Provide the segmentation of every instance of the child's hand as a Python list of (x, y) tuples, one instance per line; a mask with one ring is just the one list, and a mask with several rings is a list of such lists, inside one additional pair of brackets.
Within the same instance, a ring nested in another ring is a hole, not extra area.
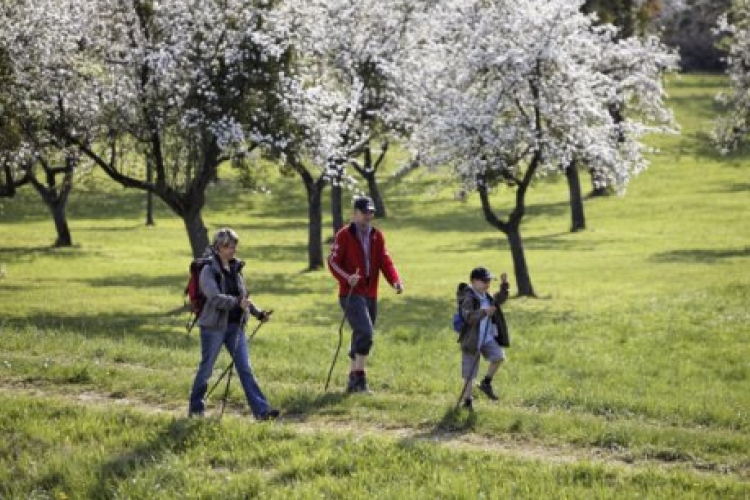
[(507, 278), (507, 274), (506, 273), (502, 273), (500, 277), (501, 279), (501, 283), (503, 284), (507, 284), (508, 282)]

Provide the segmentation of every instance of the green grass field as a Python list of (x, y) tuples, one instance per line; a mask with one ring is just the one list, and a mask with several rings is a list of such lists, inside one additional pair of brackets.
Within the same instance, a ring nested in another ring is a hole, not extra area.
[[(306, 209), (300, 180), (275, 179), (268, 194), (244, 192), (231, 182), (231, 171), (209, 192), (204, 217), (211, 230), (229, 224), (239, 232), (246, 277), (258, 305), (276, 310), (272, 321), (260, 330), (251, 347), (251, 359), (262, 388), (284, 415), (275, 423), (257, 423), (250, 416), (235, 377), (224, 419), (186, 420), (187, 398), (199, 357), (199, 336), (186, 334), (182, 292), (191, 255), (183, 223), (160, 205), (155, 228), (143, 226), (145, 195), (97, 181), (75, 189), (68, 208), (74, 248), (55, 249), (52, 219), (30, 189), (0, 205), (0, 498), (474, 498), (750, 498), (750, 218), (750, 158), (739, 153), (722, 159), (712, 150), (707, 138), (716, 108), (712, 98), (725, 82), (720, 76), (690, 75), (670, 82), (670, 99), (682, 128), (681, 136), (653, 137), (652, 167), (631, 183), (626, 196), (586, 200), (587, 231), (571, 234), (565, 180), (547, 178), (532, 189), (522, 235), (537, 299), (511, 298), (505, 308), (513, 344), (495, 382), (500, 402), (478, 398), (474, 415), (452, 410), (461, 389), (459, 353), (450, 325), (455, 287), (478, 264), (497, 272), (513, 270), (505, 237), (484, 222), (476, 195), (463, 202), (454, 200), (455, 186), (437, 174), (418, 171), (398, 182), (384, 180), (383, 190), (392, 217), (379, 222), (407, 289), (400, 297), (382, 284), (376, 343), (368, 370), (375, 396), (344, 396), (347, 365), (343, 351), (328, 394), (322, 390), (338, 338), (339, 311), (334, 281), (327, 270), (306, 272)], [(209, 403), (209, 412), (218, 417), (223, 384)], [(498, 192), (492, 203), (507, 210), (511, 201), (507, 192)], [(224, 352), (216, 365), (214, 379), (230, 360)]]

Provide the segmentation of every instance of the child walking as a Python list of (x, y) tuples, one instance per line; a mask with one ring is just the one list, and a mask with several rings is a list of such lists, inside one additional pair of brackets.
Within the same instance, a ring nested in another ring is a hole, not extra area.
[(463, 407), (469, 410), (473, 410), (472, 388), (479, 371), (480, 354), (490, 363), (485, 376), (477, 387), (490, 399), (494, 401), (499, 400), (492, 387), (492, 380), (500, 365), (505, 359), (504, 347), (509, 347), (509, 338), (507, 326), (500, 306), (507, 300), (509, 287), (506, 274), (502, 272), (499, 292), (492, 296), (488, 293), (493, 276), (487, 268), (477, 267), (470, 272), (470, 285), (465, 287), (460, 298), (460, 313), (466, 325), (459, 338), (462, 354), (462, 375), (464, 382), (464, 388), (461, 397)]

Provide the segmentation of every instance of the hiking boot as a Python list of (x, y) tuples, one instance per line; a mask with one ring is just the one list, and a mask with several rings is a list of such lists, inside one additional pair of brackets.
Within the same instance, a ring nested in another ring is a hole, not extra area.
[(273, 420), (277, 419), (280, 415), (280, 411), (276, 409), (269, 409), (267, 412), (257, 418), (260, 421), (264, 421)]
[(359, 379), (351, 375), (350, 374), (349, 379), (347, 385), (346, 392), (349, 393), (353, 393), (358, 392), (359, 380)]
[(372, 394), (372, 392), (367, 385), (366, 376), (362, 375), (350, 375), (350, 376), (346, 391), (348, 393), (359, 393)]
[(470, 398), (468, 398), (463, 401), (462, 406), (465, 410), (466, 409), (471, 412), (473, 411), (473, 406), (472, 399)]
[(493, 390), (491, 383), (483, 380), (479, 385), (479, 389), (490, 399), (496, 401), (499, 399)]
[(367, 384), (366, 378), (367, 377), (363, 376), (358, 380), (358, 388), (357, 392), (359, 392), (364, 393), (370, 395), (374, 393), (370, 390), (370, 389)]

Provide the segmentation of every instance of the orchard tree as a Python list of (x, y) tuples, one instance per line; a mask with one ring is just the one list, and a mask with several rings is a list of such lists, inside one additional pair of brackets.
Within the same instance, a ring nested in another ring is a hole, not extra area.
[[(595, 60), (594, 69), (609, 77), (605, 84), (611, 87), (606, 89), (609, 99), (606, 105), (617, 131), (618, 141), (624, 142), (634, 120), (663, 127), (663, 131), (676, 131), (676, 125), (672, 114), (665, 102), (664, 75), (677, 70), (679, 57), (675, 51), (668, 48), (655, 36), (617, 38), (603, 48), (600, 56)], [(569, 188), (571, 211), (571, 231), (585, 230), (585, 218), (578, 171), (576, 167), (579, 163), (588, 168), (591, 175), (593, 186), (593, 195), (605, 193), (618, 186), (611, 186), (608, 181), (607, 169), (599, 167), (596, 157), (591, 155), (585, 155), (574, 158), (572, 163), (564, 168)], [(636, 126), (637, 135), (643, 132)]]
[(324, 68), (329, 83), (350, 97), (352, 117), (347, 120), (347, 128), (342, 130), (342, 146), (339, 156), (332, 160), (333, 171), (331, 172), (334, 230), (341, 219), (341, 185), (348, 179), (347, 166), (352, 168), (366, 181), (368, 194), (374, 199), (377, 217), (385, 217), (387, 213), (378, 183), (378, 173), (383, 164), (391, 141), (407, 134), (403, 114), (405, 93), (398, 69), (405, 57), (404, 38), (417, 2), (402, 0), (363, 0), (356, 2), (345, 0), (303, 0), (288, 3), (289, 13), (299, 20), (295, 30), (299, 40), (298, 46), (303, 58), (314, 60)]
[(357, 94), (349, 95), (346, 90), (336, 87), (326, 75), (326, 68), (314, 59), (301, 57), (292, 76), (286, 79), (281, 108), (287, 118), (283, 126), (283, 139), (267, 146), (273, 156), (279, 159), (284, 167), (296, 173), (302, 181), (306, 192), (308, 212), (308, 269), (313, 270), (324, 266), (322, 239), (322, 192), (334, 177), (339, 182), (354, 182), (342, 171), (340, 158), (346, 157), (345, 131), (350, 127), (350, 121), (354, 119), (357, 103)]
[[(283, 130), (283, 138), (269, 148), (285, 167), (299, 175), (305, 187), (308, 209), (308, 268), (317, 269), (324, 265), (322, 242), (322, 194), (327, 185), (332, 187), (332, 207), (334, 231), (343, 224), (341, 192), (343, 186), (353, 190), (356, 182), (346, 169), (356, 156), (368, 150), (371, 138), (380, 133), (382, 124), (386, 122), (386, 106), (380, 96), (388, 94), (376, 73), (390, 71), (382, 54), (392, 52), (394, 47), (381, 46), (381, 41), (395, 36), (387, 22), (393, 18), (395, 2), (368, 2), (351, 4), (343, 1), (326, 2), (318, 0), (306, 0), (301, 2), (288, 2), (281, 6), (280, 13), (291, 25), (289, 39), (295, 62), (284, 79), (280, 109), (284, 116), (279, 130)], [(375, 37), (369, 30), (375, 30), (379, 37)]]
[(152, 0), (21, 0), (16, 7), (5, 9), (11, 17), (3, 34), (18, 76), (15, 86), (16, 97), (28, 103), (31, 112), (45, 122), (47, 132), (92, 160), (110, 178), (125, 187), (154, 193), (183, 219), (194, 255), (199, 255), (209, 243), (201, 212), (207, 187), (222, 162), (244, 154), (262, 142), (272, 142), (275, 134), (266, 126), (273, 123), (279, 85), (287, 62), (282, 23), (272, 14), (272, 2), (260, 0), (220, 0), (159, 2)]
[(51, 157), (42, 152), (36, 151), (25, 158), (5, 156), (2, 160), (5, 180), (5, 189), (0, 189), (0, 196), (13, 196), (16, 189), (26, 184), (31, 185), (39, 195), (52, 216), (57, 234), (54, 246), (59, 247), (72, 246), (72, 239), (66, 215), (67, 203), (72, 189), (77, 160), (74, 153), (65, 155), (59, 163), (55, 163), (51, 158), (59, 155), (59, 151), (56, 147), (51, 149)]
[(748, 144), (750, 137), (750, 5), (743, 1), (736, 1), (733, 6), (725, 15), (720, 18), (717, 33), (724, 38), (723, 42), (728, 48), (728, 54), (726, 60), (730, 87), (729, 91), (719, 94), (718, 98), (724, 106), (724, 111), (717, 119), (713, 133), (713, 137), (721, 154), (727, 154)]
[[(44, 122), (34, 118), (34, 113), (28, 113), (25, 101), (17, 101), (12, 93), (15, 71), (8, 50), (0, 50), (0, 162), (2, 170), (0, 177), (0, 197), (11, 198), (15, 196), (17, 189), (25, 185), (30, 185), (39, 195), (52, 216), (57, 235), (54, 245), (58, 247), (72, 246), (72, 239), (66, 215), (67, 202), (72, 189), (75, 171), (78, 162), (75, 152), (67, 151), (57, 143), (51, 142), (44, 129)], [(0, 20), (0, 30), (6, 27), (5, 21), (9, 18), (3, 16)]]
[[(535, 178), (560, 172), (560, 165), (568, 165), (577, 158), (595, 160), (608, 182), (623, 192), (630, 178), (647, 166), (639, 139), (646, 133), (662, 129), (635, 117), (616, 124), (608, 108), (617, 90), (617, 81), (598, 67), (597, 60), (614, 49), (616, 29), (607, 25), (595, 25), (590, 16), (580, 13), (581, 2), (557, 0), (542, 3), (530, 0), (488, 2), (456, 0), (442, 3), (427, 13), (413, 41), (412, 63), (404, 77), (411, 77), (416, 92), (409, 97), (417, 105), (412, 114), (420, 119), (422, 125), (415, 137), (426, 162), (437, 166), (448, 165), (466, 191), (478, 191), (485, 220), (506, 235), (510, 247), (519, 296), (535, 296), (525, 256), (520, 228), (526, 212), (526, 198)], [(492, 208), (491, 199), (495, 193), (514, 195), (515, 204), (505, 218)]]

